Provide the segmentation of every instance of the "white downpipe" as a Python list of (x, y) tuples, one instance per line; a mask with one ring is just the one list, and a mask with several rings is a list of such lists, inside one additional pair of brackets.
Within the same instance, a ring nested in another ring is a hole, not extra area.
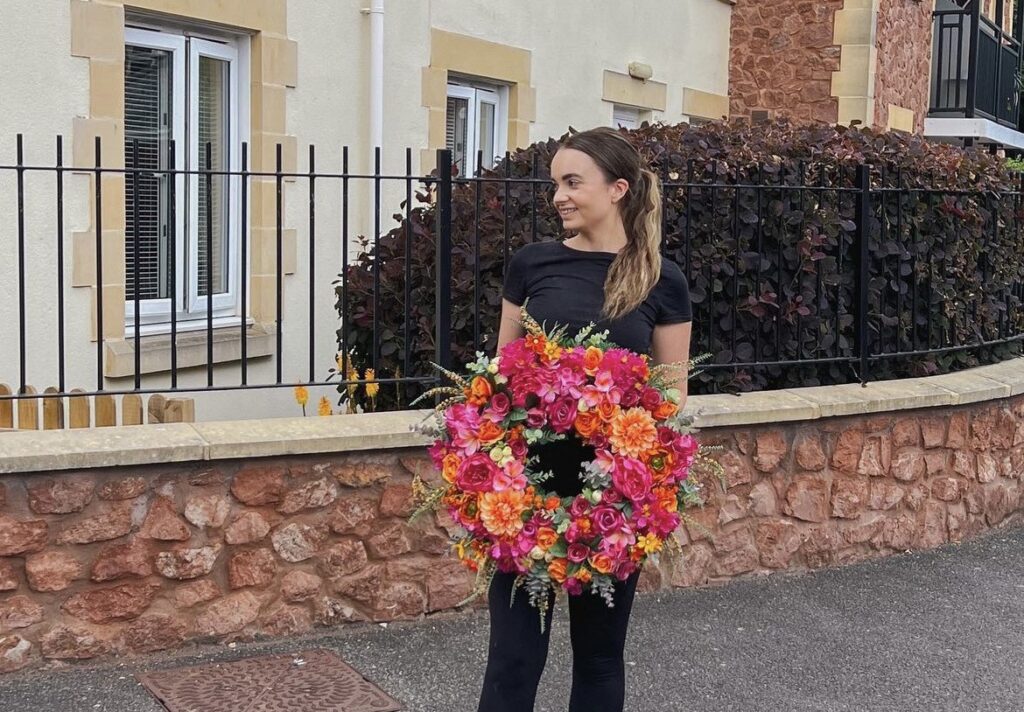
[[(373, 175), (375, 168), (375, 149), (382, 146), (383, 136), (384, 50), (384, 0), (371, 0), (371, 5), (368, 11), (370, 22), (370, 65), (369, 88), (369, 123), (370, 129), (367, 174)], [(366, 234), (373, 234), (375, 209), (372, 184), (369, 189), (368, 212), (369, 219)]]

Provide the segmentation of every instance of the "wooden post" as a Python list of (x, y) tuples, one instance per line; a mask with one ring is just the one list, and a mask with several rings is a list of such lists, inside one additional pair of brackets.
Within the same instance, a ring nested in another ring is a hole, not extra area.
[(108, 427), (117, 425), (116, 401), (112, 395), (98, 395), (94, 397), (95, 407), (95, 427)]
[(139, 425), (143, 424), (143, 405), (141, 396), (136, 394), (129, 394), (122, 397), (122, 425)]
[[(47, 398), (43, 400), (43, 430), (63, 430), (65, 426), (64, 409), (63, 398)], [(51, 394), (59, 393), (58, 389), (52, 386), (45, 389), (44, 393)]]
[[(90, 401), (87, 395), (71, 395), (69, 398), (69, 427), (73, 429), (82, 428), (89, 428), (91, 425), (91, 414)], [(71, 390), (71, 394), (84, 393), (83, 389), (76, 388)]]
[[(22, 399), (17, 402), (18, 418), (18, 430), (39, 430), (39, 408), (38, 399)], [(36, 394), (37, 390), (32, 385), (25, 385), (21, 394)]]

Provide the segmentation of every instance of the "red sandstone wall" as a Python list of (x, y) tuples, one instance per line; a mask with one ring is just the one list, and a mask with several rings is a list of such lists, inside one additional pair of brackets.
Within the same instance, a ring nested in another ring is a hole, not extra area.
[(752, 109), (769, 109), (774, 117), (787, 117), (802, 121), (819, 121), (834, 123), (838, 120), (838, 101), (831, 96), (831, 73), (840, 69), (840, 47), (833, 44), (834, 12), (843, 7), (843, 0), (818, 0), (814, 2), (803, 0), (738, 0), (732, 14), (730, 60), (730, 111), (732, 116), (749, 117)]
[(915, 132), (922, 132), (929, 103), (929, 81), (931, 66), (932, 14), (933, 4), (914, 0), (881, 0), (877, 21), (877, 63), (874, 121), (878, 127), (885, 128), (888, 123), (888, 104), (894, 104), (915, 111)]
[[(178, 646), (190, 640), (230, 640), (259, 634), (287, 635), (348, 621), (411, 618), (452, 607), (467, 595), (472, 575), (444, 553), (448, 544), (443, 524), (428, 517), (409, 527), (411, 471), (435, 477), (425, 451), (405, 451), (279, 458), (235, 462), (120, 468), (0, 477), (0, 673), (48, 660), (77, 660), (124, 652), (143, 653)], [(725, 446), (719, 456), (728, 474), (728, 490), (707, 489), (708, 506), (689, 514), (712, 533), (713, 540), (697, 525), (677, 531), (680, 552), (664, 551), (659, 567), (645, 568), (640, 590), (721, 583), (741, 575), (839, 565), (963, 539), (996, 525), (1024, 522), (1024, 396), (997, 402), (889, 415), (843, 417), (774, 426), (707, 429), (702, 440)]]

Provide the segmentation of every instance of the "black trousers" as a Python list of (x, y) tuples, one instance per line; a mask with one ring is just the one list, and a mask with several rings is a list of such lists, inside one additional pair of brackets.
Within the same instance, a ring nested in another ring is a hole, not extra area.
[[(520, 588), (511, 602), (511, 591), (516, 575), (498, 572), (494, 577), (489, 592), (490, 632), (488, 660), (478, 712), (533, 712), (538, 684), (547, 659), (553, 604), (550, 599), (543, 632), (541, 634), (538, 610), (530, 605), (526, 592)], [(639, 571), (625, 581), (616, 582), (613, 607), (608, 607), (604, 600), (587, 589), (580, 596), (568, 596), (571, 647), (573, 652), (572, 681), (569, 712), (622, 712), (624, 703), (625, 675), (623, 652), (631, 609), (639, 576)], [(582, 487), (572, 483), (579, 468), (581, 454), (592, 460), (593, 450), (588, 455), (577, 447), (552, 444), (541, 457), (556, 473), (555, 482), (545, 483), (545, 489), (556, 489), (562, 497), (578, 493)]]

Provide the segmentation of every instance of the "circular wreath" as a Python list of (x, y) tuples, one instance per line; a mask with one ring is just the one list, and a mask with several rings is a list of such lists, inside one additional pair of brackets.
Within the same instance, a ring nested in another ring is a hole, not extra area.
[[(615, 580), (625, 580), (649, 560), (654, 561), (680, 523), (684, 507), (701, 503), (698, 486), (688, 477), (692, 466), (702, 455), (690, 419), (679, 412), (680, 390), (670, 387), (667, 374), (683, 365), (678, 363), (649, 367), (648, 358), (607, 340), (607, 332), (593, 333), (593, 322), (570, 338), (562, 326), (549, 333), (529, 316), (524, 303), (520, 316), (527, 335), (505, 345), (493, 359), (479, 352), (464, 376), (438, 367), (456, 385), (431, 389), (420, 398), (440, 394), (452, 396), (435, 407), (434, 424), (415, 428), (436, 438), (428, 451), (444, 483), (433, 489), (417, 479), (413, 485), (420, 506), (414, 516), (433, 507), (445, 509), (457, 526), (452, 545), (460, 560), (479, 574), (472, 598), (486, 591), (495, 570), (517, 573), (516, 587), (523, 586), (532, 605), (545, 612), (552, 587), (574, 596), (588, 588), (612, 606)], [(538, 459), (531, 446), (572, 437), (594, 448), (595, 458), (581, 465), (582, 493), (566, 498), (544, 488), (553, 472), (532, 470)]]

